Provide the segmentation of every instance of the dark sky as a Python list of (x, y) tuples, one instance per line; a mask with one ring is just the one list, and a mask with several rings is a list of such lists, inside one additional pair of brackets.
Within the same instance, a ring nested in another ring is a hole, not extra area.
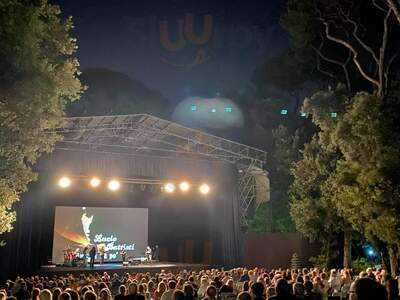
[[(150, 88), (158, 90), (173, 102), (182, 100), (185, 96), (213, 96), (224, 90), (239, 90), (247, 85), (255, 67), (268, 57), (275, 55), (287, 46), (287, 38), (278, 23), (282, 1), (276, 0), (232, 0), (228, 1), (216, 0), (108, 0), (55, 0), (61, 7), (64, 14), (73, 16), (75, 25), (74, 35), (78, 38), (78, 55), (82, 68), (93, 67), (103, 67), (122, 72), (133, 78), (141, 81)], [(194, 23), (193, 31), (188, 25), (191, 13)], [(182, 35), (179, 34), (179, 22), (182, 22)], [(166, 28), (167, 35), (162, 33), (162, 28)], [(210, 25), (208, 30), (204, 29), (204, 24)], [(171, 42), (172, 46), (164, 41)]]

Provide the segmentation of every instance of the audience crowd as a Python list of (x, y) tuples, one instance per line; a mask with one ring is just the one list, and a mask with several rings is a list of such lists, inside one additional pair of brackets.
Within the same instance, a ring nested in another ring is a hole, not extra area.
[(70, 274), (62, 276), (36, 276), (24, 278), (18, 277), (13, 281), (9, 280), (0, 289), (0, 300), (81, 300), (176, 300), (265, 300), (269, 299), (280, 300), (285, 299), (292, 300), (326, 300), (331, 299), (340, 300), (344, 299), (359, 300), (399, 300), (398, 281), (387, 274), (384, 269), (368, 269), (358, 274), (353, 274), (351, 270), (333, 270), (329, 272), (317, 268), (293, 270), (267, 270), (260, 268), (249, 269), (237, 268), (229, 271), (218, 269), (195, 271), (188, 271), (184, 270), (173, 273), (168, 271), (162, 271), (156, 274), (144, 273), (108, 274), (107, 272), (75, 275)]

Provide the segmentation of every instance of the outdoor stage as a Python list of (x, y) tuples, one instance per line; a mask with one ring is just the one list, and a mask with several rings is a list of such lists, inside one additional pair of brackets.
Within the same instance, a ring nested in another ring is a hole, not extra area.
[(39, 274), (44, 275), (50, 276), (55, 275), (69, 274), (88, 273), (99, 273), (105, 272), (123, 274), (127, 272), (132, 273), (142, 272), (157, 273), (162, 270), (175, 272), (186, 269), (187, 270), (199, 270), (207, 268), (210, 268), (210, 266), (202, 264), (174, 263), (164, 262), (154, 262), (150, 263), (144, 263), (133, 265), (123, 266), (122, 263), (115, 263), (95, 264), (94, 268), (86, 267), (71, 267), (50, 265), (48, 266), (41, 266)]

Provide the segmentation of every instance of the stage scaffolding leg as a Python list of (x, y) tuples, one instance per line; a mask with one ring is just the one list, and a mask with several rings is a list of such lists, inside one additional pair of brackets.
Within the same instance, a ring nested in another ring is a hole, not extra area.
[(254, 166), (254, 161), (251, 164), (239, 169), (239, 186), (238, 190), (239, 192), (240, 212), (241, 222), (242, 226), (248, 226), (248, 219), (253, 212), (255, 211), (256, 197), (257, 196), (256, 183), (252, 170)]

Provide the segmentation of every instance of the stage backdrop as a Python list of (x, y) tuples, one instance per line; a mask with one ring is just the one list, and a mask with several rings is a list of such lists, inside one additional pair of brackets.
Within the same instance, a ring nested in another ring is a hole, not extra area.
[[(112, 261), (121, 260), (121, 250), (126, 251), (128, 257), (142, 257), (148, 244), (148, 208), (111, 208), (89, 207), (63, 207), (57, 206), (55, 212), (55, 218), (53, 244), (52, 259), (54, 263), (61, 264), (64, 260), (64, 250), (69, 248), (74, 251), (78, 250), (82, 255), (82, 249), (87, 246), (94, 245), (98, 247), (103, 244), (106, 250), (105, 257), (105, 261)], [(97, 260), (99, 257), (99, 253), (97, 253)]]

